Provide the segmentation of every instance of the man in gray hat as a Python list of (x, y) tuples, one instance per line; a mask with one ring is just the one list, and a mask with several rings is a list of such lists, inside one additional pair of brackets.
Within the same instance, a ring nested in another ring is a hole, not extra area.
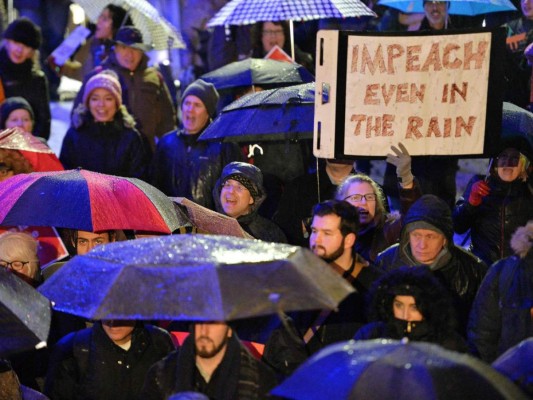
[(203, 206), (214, 210), (215, 205), (213, 199), (212, 192), (224, 166), (230, 162), (242, 160), (243, 156), (238, 146), (234, 143), (224, 143), (205, 141), (197, 141), (199, 136), (214, 118), (219, 97), (214, 85), (199, 79), (190, 84), (183, 93), (181, 105), (182, 117), (182, 128), (165, 135), (159, 142), (153, 158), (151, 173), (151, 183), (169, 196), (185, 197)]
[(122, 87), (123, 102), (136, 121), (136, 128), (145, 136), (153, 152), (159, 138), (165, 134), (176, 129), (176, 113), (170, 95), (169, 90), (161, 74), (156, 68), (148, 66), (148, 57), (145, 53), (151, 47), (143, 43), (142, 35), (136, 27), (126, 26), (119, 29), (115, 37), (114, 50), (104, 62), (84, 78), (84, 82), (73, 105), (73, 110), (81, 103), (86, 83), (92, 76), (106, 69), (110, 69), (117, 73)]

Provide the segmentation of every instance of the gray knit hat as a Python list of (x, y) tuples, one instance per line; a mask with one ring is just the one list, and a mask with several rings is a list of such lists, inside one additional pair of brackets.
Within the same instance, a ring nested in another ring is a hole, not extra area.
[(205, 82), (204, 80), (198, 79), (189, 85), (185, 90), (182, 96), (182, 105), (188, 95), (193, 95), (199, 98), (203, 103), (206, 108), (209, 115), (212, 119), (216, 115), (216, 111), (219, 98), (219, 95), (215, 87), (212, 83)]

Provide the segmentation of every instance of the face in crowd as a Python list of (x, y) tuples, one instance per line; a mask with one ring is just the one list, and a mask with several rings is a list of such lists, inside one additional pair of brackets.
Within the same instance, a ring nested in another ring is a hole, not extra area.
[(361, 225), (367, 225), (373, 222), (376, 212), (376, 207), (377, 197), (371, 184), (361, 181), (355, 181), (350, 184), (346, 191), (343, 199), (351, 204), (359, 210), (359, 220)]
[(227, 179), (223, 185), (221, 190), (220, 199), (221, 204), (226, 215), (236, 218), (250, 213), (251, 207), (254, 203), (254, 199), (248, 189), (238, 181), (231, 179)]
[(496, 159), (496, 170), (499, 177), (502, 181), (507, 182), (511, 182), (519, 178), (524, 170), (526, 161), (519, 151), (513, 148), (508, 148), (501, 152)]
[(414, 229), (409, 234), (409, 240), (411, 252), (417, 261), (422, 264), (430, 265), (434, 262), (441, 251), (446, 245), (447, 241), (444, 235), (438, 232), (427, 229)]
[(9, 59), (15, 64), (21, 64), (33, 57), (35, 53), (35, 49), (32, 48), (22, 43), (9, 39), (5, 39), (5, 45)]
[(212, 322), (208, 323), (196, 323), (194, 329), (195, 349), (197, 357), (209, 359), (224, 353), (229, 339), (232, 335), (232, 330), (228, 325), (223, 322)]
[(141, 50), (136, 48), (123, 45), (124, 44), (117, 43), (115, 46), (115, 54), (118, 62), (122, 67), (127, 69), (130, 71), (135, 71), (139, 65), (142, 59), (144, 52)]
[(87, 254), (90, 250), (96, 246), (109, 243), (113, 241), (108, 231), (98, 233), (83, 231), (79, 230), (77, 233), (76, 248), (78, 255), (82, 255)]
[(422, 321), (423, 317), (418, 308), (414, 297), (407, 295), (396, 295), (393, 301), (393, 313), (395, 318), (398, 319), (411, 322)]
[(442, 1), (424, 1), (424, 9), (425, 15), (428, 21), (430, 26), (435, 29), (444, 29), (446, 19), (448, 15), (448, 7), (449, 3)]
[(112, 12), (106, 7), (99, 16), (97, 21), (95, 35), (94, 33), (95, 38), (102, 40), (109, 40), (113, 39), (113, 33), (114, 35), (113, 26)]
[(328, 262), (332, 262), (339, 258), (344, 253), (346, 245), (345, 237), (343, 235), (340, 229), (341, 221), (341, 217), (335, 214), (330, 214), (322, 216), (315, 215), (312, 220), (310, 240), (310, 248), (314, 254)]
[(263, 49), (266, 54), (276, 45), (283, 49), (286, 39), (282, 25), (277, 25), (271, 22), (264, 22), (262, 27), (261, 38)]
[(33, 121), (31, 116), (28, 110), (20, 108), (22, 109), (17, 109), (11, 112), (7, 118), (5, 124), (6, 129), (18, 127), (29, 133), (33, 132)]
[(119, 346), (127, 344), (131, 339), (136, 323), (136, 321), (132, 320), (102, 320), (102, 327), (107, 336), (117, 345)]
[(96, 122), (109, 122), (113, 120), (118, 108), (116, 100), (112, 93), (108, 90), (104, 88), (97, 88), (92, 91), (89, 97), (88, 102), (89, 110), (93, 117)]
[(37, 279), (40, 264), (37, 253), (38, 247), (37, 241), (31, 235), (21, 232), (9, 232), (0, 236), (0, 267), (6, 268), (29, 283), (33, 280)]
[(201, 99), (194, 95), (187, 95), (183, 101), (182, 106), (182, 123), (186, 134), (197, 134), (206, 126), (210, 118), (207, 109)]
[(526, 19), (533, 20), (533, 0), (521, 0), (521, 9), (523, 14)]

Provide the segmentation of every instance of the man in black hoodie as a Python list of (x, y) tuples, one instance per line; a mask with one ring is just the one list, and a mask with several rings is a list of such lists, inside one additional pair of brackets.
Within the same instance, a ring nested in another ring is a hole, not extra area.
[(465, 334), (469, 313), (478, 288), (487, 270), (486, 264), (469, 252), (455, 245), (453, 241), (453, 226), (450, 208), (443, 200), (434, 195), (424, 195), (412, 205), (405, 217), (400, 242), (380, 253), (375, 264), (386, 272), (404, 266), (426, 265), (452, 294), (459, 319), (460, 333)]

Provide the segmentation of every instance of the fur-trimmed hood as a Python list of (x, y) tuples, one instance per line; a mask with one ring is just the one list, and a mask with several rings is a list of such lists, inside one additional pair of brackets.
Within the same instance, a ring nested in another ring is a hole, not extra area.
[(530, 220), (526, 225), (517, 229), (511, 238), (510, 243), (511, 247), (515, 253), (521, 258), (525, 258), (530, 251), (533, 244), (533, 220)]

